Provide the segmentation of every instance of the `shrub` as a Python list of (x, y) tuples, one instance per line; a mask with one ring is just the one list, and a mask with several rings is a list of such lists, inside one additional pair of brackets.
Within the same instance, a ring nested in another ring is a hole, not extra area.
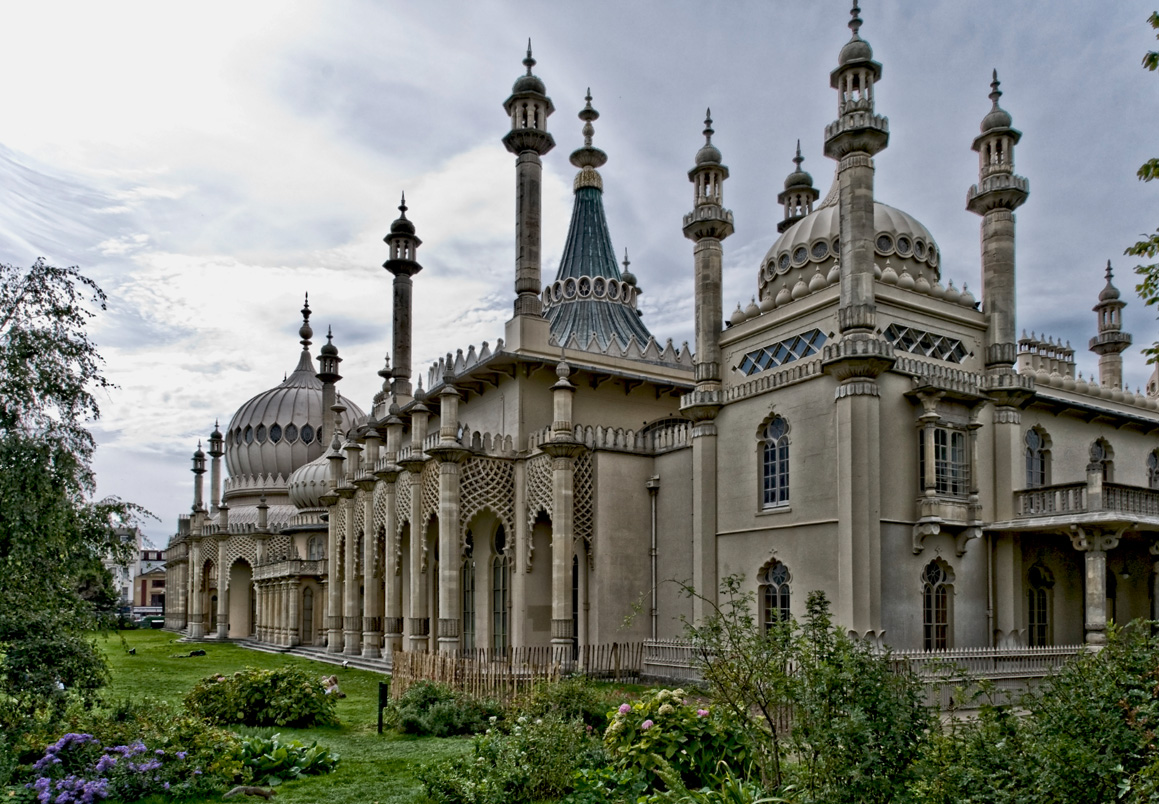
[(606, 765), (608, 760), (591, 729), (578, 720), (567, 721), (554, 717), (532, 719), (521, 715), (505, 732), (496, 720), (484, 734), (475, 737), (473, 753), (466, 757), (433, 764), (420, 769), (416, 775), (431, 799), (439, 804), (517, 804), (545, 799), (556, 799), (571, 790), (577, 769)]
[(752, 754), (744, 727), (722, 707), (705, 707), (685, 702), (683, 689), (658, 691), (649, 698), (631, 704), (625, 703), (608, 715), (611, 721), (604, 735), (604, 743), (620, 769), (641, 769), (652, 786), (661, 789), (672, 789), (663, 777), (669, 768), (679, 776), (685, 788), (702, 788), (717, 776), (719, 762), (726, 760), (746, 771)]
[(336, 725), (338, 721), (333, 696), (327, 695), (320, 681), (299, 668), (288, 666), (270, 670), (247, 668), (230, 676), (214, 675), (202, 679), (186, 697), (185, 703), (188, 710), (211, 723), (219, 725), (238, 724), (250, 726), (304, 727)]
[(517, 705), (518, 712), (533, 719), (553, 715), (565, 720), (579, 719), (594, 729), (602, 731), (608, 725), (608, 713), (615, 705), (611, 697), (585, 676), (567, 676), (559, 681), (543, 681), (535, 685), (529, 695)]
[(307, 746), (296, 740), (282, 741), (280, 733), (268, 738), (258, 736), (246, 739), (243, 743), (241, 756), (244, 766), (251, 771), (253, 784), (258, 785), (276, 786), (284, 782), (305, 775), (317, 775), (332, 772), (340, 761), (337, 755), (320, 746), (315, 742)]
[(420, 681), (406, 690), (397, 702), (393, 703), (387, 715), (390, 724), (401, 733), (440, 737), (477, 733), (486, 729), (490, 719), (499, 717), (502, 713), (502, 708), (496, 701), (480, 700), (468, 695), (454, 691), (448, 686), (427, 681)]

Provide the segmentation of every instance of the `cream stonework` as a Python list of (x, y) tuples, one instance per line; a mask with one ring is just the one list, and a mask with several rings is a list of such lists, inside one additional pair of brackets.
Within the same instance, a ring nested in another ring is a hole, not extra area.
[[(417, 232), (404, 201), (386, 239), (394, 288), (392, 360), (378, 373), (384, 381), (366, 413), (337, 393), (340, 357), (329, 335), (314, 370), (309, 305), (304, 306), (299, 363), (283, 383), (243, 404), (227, 427), (194, 454), (195, 502), (167, 549), (167, 626), (196, 638), (246, 638), (386, 661), (399, 649), (443, 652), (548, 645), (567, 658), (577, 645), (680, 636), (683, 619), (704, 617), (724, 577), (739, 574), (758, 600), (761, 622), (803, 613), (808, 591), (824, 590), (841, 625), (859, 637), (905, 649), (1103, 644), (1108, 622), (1155, 616), (1159, 539), (1159, 380), (1143, 395), (1122, 386), (1122, 302), (1108, 264), (1090, 348), (1098, 357), (1099, 379), (1076, 376), (1074, 349), (1048, 336), (1016, 334), (1016, 209), (1029, 199), (1029, 183), (1013, 171), (1020, 134), (1001, 105), (996, 74), (978, 137), (979, 175), (966, 206), (980, 217), (982, 287), (977, 295), (941, 276), (938, 243), (915, 217), (874, 199), (874, 156), (889, 145), (889, 121), (876, 112), (874, 89), (881, 75), (854, 8), (851, 38), (830, 77), (839, 112), (825, 132), (825, 155), (835, 161), (835, 181), (823, 198), (798, 153), (780, 196), (785, 218), (759, 267), (753, 302), (723, 319), (721, 269), (734, 221), (723, 196), (728, 175), (709, 117), (691, 170), (692, 208), (682, 222), (695, 290), (694, 349), (655, 342), (637, 308), (640, 290), (626, 260), (617, 264), (602, 203), (604, 152), (592, 145), (598, 115), (589, 96), (581, 112), (583, 145), (573, 153), (575, 200), (565, 251), (550, 283), (541, 275), (541, 161), (556, 145), (546, 122), (555, 109), (530, 55), (504, 106), (512, 127), (503, 142), (516, 159), (514, 313), (500, 339), (444, 357), (411, 384), (411, 289), (421, 279)], [(692, 583), (700, 597), (684, 596), (679, 582)]]

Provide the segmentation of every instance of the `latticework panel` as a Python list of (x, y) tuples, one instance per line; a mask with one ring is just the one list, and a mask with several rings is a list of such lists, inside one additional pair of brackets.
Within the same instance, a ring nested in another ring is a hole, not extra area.
[(420, 475), (421, 481), (421, 499), (422, 509), (418, 518), (420, 527), (425, 527), (431, 516), (437, 515), (439, 508), (439, 467), (437, 462), (432, 460), (425, 464)]
[(395, 498), (397, 535), (401, 534), (402, 528), (411, 520), (411, 485), (413, 477), (409, 472), (399, 476), (396, 486)]
[(268, 539), (266, 546), (266, 553), (267, 561), (277, 561), (287, 559), (291, 557), (292, 539), (290, 535), (286, 534), (276, 534)]
[(351, 542), (354, 546), (355, 551), (354, 558), (354, 571), (355, 577), (363, 573), (362, 567), (364, 554), (362, 549), (363, 539), (365, 531), (365, 498), (366, 492), (359, 490), (353, 500), (354, 515), (353, 520), (353, 528), (348, 530)]
[(529, 528), (533, 525), (540, 511), (546, 512), (551, 517), (553, 509), (552, 504), (553, 490), (551, 457), (544, 454), (532, 457), (526, 463), (525, 483), (526, 487), (527, 513), (527, 520)]
[(461, 539), (465, 539), (465, 535), (472, 519), (483, 510), (491, 510), (500, 520), (508, 532), (513, 532), (514, 520), (514, 464), (510, 461), (486, 458), (469, 460), (463, 467), (460, 482), (460, 507)]
[(381, 482), (375, 484), (373, 491), (374, 499), (374, 513), (373, 532), (377, 533), (382, 530), (385, 526), (387, 511), (387, 505), (386, 484)]
[(574, 492), (574, 531), (576, 540), (583, 539), (587, 546), (589, 555), (594, 533), (594, 473), (591, 452), (584, 452), (574, 460), (573, 488)]

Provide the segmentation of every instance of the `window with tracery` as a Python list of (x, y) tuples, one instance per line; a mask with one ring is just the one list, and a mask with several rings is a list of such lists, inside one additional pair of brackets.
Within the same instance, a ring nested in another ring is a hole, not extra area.
[(494, 557), (492, 563), (492, 646), (494, 651), (505, 652), (508, 646), (508, 640), (510, 612), (509, 605), (510, 559), (507, 548), (504, 528), (501, 526), (497, 529), (494, 541)]
[(949, 580), (945, 569), (935, 560), (928, 563), (921, 574), (923, 594), (923, 649), (928, 650), (943, 650), (949, 648)]
[(789, 505), (789, 450), (788, 427), (786, 420), (782, 416), (777, 416), (765, 426), (762, 436), (761, 458), (762, 462), (762, 508), (769, 509)]
[(1037, 488), (1047, 484), (1047, 444), (1043, 433), (1037, 428), (1032, 428), (1027, 433), (1025, 439), (1025, 454), (1026, 488)]
[(1048, 646), (1050, 637), (1050, 615), (1051, 593), (1054, 581), (1048, 569), (1040, 564), (1034, 564), (1028, 572), (1028, 644), (1032, 647)]
[(761, 621), (763, 630), (768, 631), (774, 627), (776, 623), (788, 621), (791, 615), (790, 610), (791, 576), (787, 567), (783, 562), (774, 559), (759, 575), (758, 593), (761, 609)]
[(1148, 487), (1151, 489), (1159, 489), (1159, 450), (1154, 450), (1148, 455), (1146, 463), (1147, 467)]
[(1091, 464), (1101, 466), (1102, 476), (1104, 482), (1114, 482), (1114, 473), (1113, 450), (1107, 440), (1103, 438), (1099, 438), (1091, 444), (1089, 453)]

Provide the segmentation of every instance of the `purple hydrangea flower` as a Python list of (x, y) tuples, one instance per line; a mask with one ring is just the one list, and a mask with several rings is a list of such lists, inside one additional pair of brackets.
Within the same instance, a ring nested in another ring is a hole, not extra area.
[(641, 725), (641, 730), (647, 730), (653, 727), (654, 723), (651, 719), (646, 719)]
[(619, 710), (618, 710), (620, 714), (626, 714), (631, 711), (631, 707), (629, 703), (624, 703), (620, 705)]
[(705, 717), (709, 715), (709, 710), (705, 709), (697, 709), (697, 717)]

